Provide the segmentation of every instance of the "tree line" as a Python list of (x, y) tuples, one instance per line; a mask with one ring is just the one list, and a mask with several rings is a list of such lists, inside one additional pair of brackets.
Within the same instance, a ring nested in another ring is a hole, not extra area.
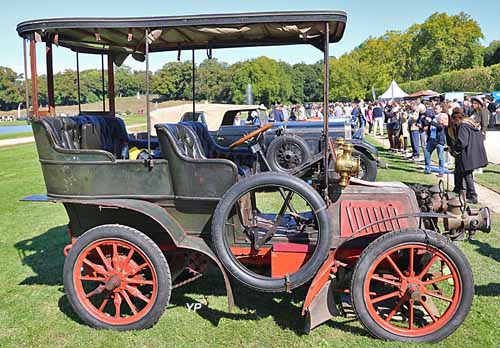
[[(330, 57), (330, 83), (332, 100), (346, 101), (361, 98), (372, 98), (372, 86), (380, 95), (393, 79), (407, 83), (411, 90), (417, 87), (428, 88), (425, 81), (433, 81), (432, 76), (442, 76), (454, 71), (493, 65), (500, 62), (500, 41), (492, 41), (488, 47), (482, 47), (480, 40), (484, 37), (479, 24), (467, 14), (449, 15), (445, 13), (434, 13), (421, 24), (415, 24), (403, 31), (389, 31), (378, 37), (370, 37), (351, 51), (338, 57)], [(311, 64), (291, 64), (262, 56), (257, 58), (229, 64), (215, 59), (206, 59), (196, 66), (195, 100), (206, 100), (210, 102), (244, 103), (247, 86), (251, 85), (255, 103), (268, 105), (274, 103), (317, 101), (322, 99), (322, 78), (323, 66), (321, 61)], [(167, 62), (160, 70), (151, 73), (151, 91), (165, 100), (192, 100), (192, 70), (190, 61)], [(0, 109), (5, 110), (13, 109), (24, 100), (22, 76), (8, 67), (0, 67)], [(122, 66), (115, 69), (115, 87), (117, 96), (131, 96), (145, 93), (145, 71), (133, 71), (129, 66)], [(56, 105), (72, 105), (78, 103), (76, 71), (70, 69), (54, 74)], [(102, 99), (101, 71), (97, 69), (80, 71), (81, 103), (91, 103)], [(463, 89), (482, 91), (481, 79), (470, 76), (462, 83)], [(39, 76), (40, 104), (46, 104), (46, 75)], [(445, 91), (446, 84), (434, 85), (438, 91)], [(410, 81), (424, 81), (416, 84)]]

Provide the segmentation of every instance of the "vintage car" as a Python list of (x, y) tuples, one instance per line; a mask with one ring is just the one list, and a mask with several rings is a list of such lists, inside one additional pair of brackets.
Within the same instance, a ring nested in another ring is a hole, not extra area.
[[(267, 110), (260, 105), (241, 105), (196, 103), (196, 114), (192, 114), (192, 104), (183, 104), (156, 110), (151, 113), (153, 124), (165, 123), (188, 122), (193, 121), (202, 123), (206, 125), (210, 134), (216, 143), (223, 147), (228, 147), (237, 140), (264, 125), (272, 121), (273, 127), (262, 135), (263, 151), (271, 170), (287, 173), (291, 173), (298, 167), (308, 161), (321, 150), (321, 135), (324, 124), (320, 121), (311, 122), (306, 121), (275, 122), (269, 119)], [(335, 139), (341, 136), (354, 146), (353, 155), (360, 158), (360, 170), (358, 174), (359, 178), (370, 181), (375, 181), (377, 174), (377, 167), (380, 162), (378, 152), (374, 146), (356, 136), (352, 137), (350, 119), (342, 117), (329, 120), (329, 136)], [(258, 118), (258, 122), (251, 122), (247, 121), (253, 113)], [(238, 113), (240, 121), (234, 122)], [(243, 143), (240, 147), (246, 147)]]
[[(271, 292), (292, 292), (301, 286), (306, 291), (302, 311), (306, 332), (337, 315), (342, 315), (344, 297), (369, 332), (377, 338), (410, 342), (436, 342), (453, 333), (466, 318), (474, 297), (473, 274), (466, 258), (451, 239), (490, 229), (490, 211), (466, 206), (465, 201), (439, 188), (414, 190), (399, 182), (369, 182), (355, 178), (360, 162), (352, 156), (353, 145), (323, 135), (320, 155), (302, 165), (294, 176), (276, 171), (241, 177), (236, 163), (226, 158), (207, 158), (198, 134), (183, 123), (155, 124), (160, 158), (153, 156), (149, 94), (149, 57), (153, 52), (206, 50), (212, 57), (212, 49), (274, 45), (308, 45), (321, 49), (324, 59), (324, 106), (329, 104), (329, 44), (342, 39), (348, 15), (340, 11), (302, 11), (294, 12), (254, 13), (138, 18), (64, 18), (26, 21), (17, 26), (18, 33), (29, 46), (30, 72), (31, 98), (28, 102), (36, 145), (47, 193), (25, 197), (24, 201), (61, 203), (67, 211), (69, 236), (63, 272), (64, 290), (75, 314), (90, 327), (123, 330), (145, 329), (153, 326), (166, 310), (171, 292), (203, 276), (209, 265), (215, 266), (224, 279), (229, 310), (234, 304), (230, 279), (258, 291)], [(80, 54), (98, 54), (106, 63), (108, 107), (99, 112), (80, 113), (72, 117), (56, 117), (54, 91), (52, 48), (54, 44)], [(114, 92), (114, 65), (120, 65), (128, 55), (145, 63), (148, 136), (146, 140), (147, 155), (138, 160), (121, 155), (128, 144), (115, 115)], [(45, 57), (48, 109), (43, 111), (38, 104), (37, 49), (42, 43)], [(262, 153), (258, 139), (273, 125), (263, 125), (233, 143), (234, 147), (246, 143), (252, 153)], [(306, 171), (311, 174), (307, 182), (296, 176)], [(325, 119), (323, 134), (328, 135), (329, 123)]]

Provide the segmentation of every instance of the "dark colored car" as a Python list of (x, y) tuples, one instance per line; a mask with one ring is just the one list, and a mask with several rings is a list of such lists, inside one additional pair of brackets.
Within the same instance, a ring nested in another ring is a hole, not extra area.
[[(197, 121), (206, 124), (212, 137), (218, 145), (226, 148), (245, 135), (270, 122), (266, 112), (258, 105), (247, 105), (201, 104), (196, 106), (196, 112), (186, 111), (181, 105), (165, 109), (163, 116), (153, 115), (154, 123), (172, 123), (182, 121)], [(275, 122), (273, 127), (265, 133), (263, 137), (265, 155), (271, 170), (280, 172), (289, 173), (321, 151), (320, 145), (323, 126), (323, 121), (291, 121), (289, 122)], [(367, 141), (351, 135), (350, 118), (333, 118), (329, 123), (329, 136), (335, 139), (341, 137), (354, 145), (353, 155), (360, 158), (361, 167), (358, 177), (368, 181), (375, 181), (377, 174), (377, 168), (380, 162), (377, 149)]]

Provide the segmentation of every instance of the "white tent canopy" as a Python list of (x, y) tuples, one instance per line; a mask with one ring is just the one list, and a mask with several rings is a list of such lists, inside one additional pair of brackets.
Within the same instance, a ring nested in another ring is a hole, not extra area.
[(397, 81), (393, 80), (390, 85), (388, 89), (381, 95), (380, 94), (379, 99), (394, 99), (403, 98), (408, 96), (408, 94), (402, 90), (396, 82)]

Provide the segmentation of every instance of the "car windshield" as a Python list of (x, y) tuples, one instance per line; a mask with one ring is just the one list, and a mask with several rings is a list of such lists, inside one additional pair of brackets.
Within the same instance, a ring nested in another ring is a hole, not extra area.
[(206, 124), (205, 116), (203, 112), (194, 112), (196, 113), (190, 112), (185, 112), (181, 118), (181, 121), (191, 121), (200, 122), (204, 124)]

